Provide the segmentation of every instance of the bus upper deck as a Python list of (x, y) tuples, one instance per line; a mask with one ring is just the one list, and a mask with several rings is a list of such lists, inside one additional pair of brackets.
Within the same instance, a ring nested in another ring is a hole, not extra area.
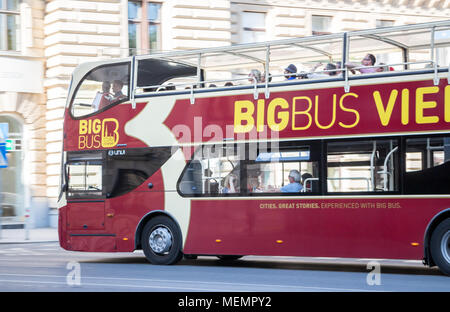
[[(177, 51), (135, 56), (123, 59), (101, 61), (82, 64), (74, 72), (66, 106), (71, 106), (71, 115), (76, 118), (92, 115), (118, 103), (129, 102), (135, 109), (135, 103), (141, 98), (172, 95), (184, 97), (188, 94), (191, 104), (206, 93), (228, 90), (240, 90), (252, 93), (255, 100), (262, 97), (269, 98), (271, 90), (279, 86), (308, 84), (319, 82), (336, 82), (348, 92), (353, 84), (362, 79), (386, 77), (387, 81), (397, 77), (427, 73), (432, 75), (434, 85), (438, 84), (443, 72), (447, 72), (450, 59), (450, 20), (438, 22), (355, 31), (336, 34), (289, 39), (188, 51)], [(369, 54), (376, 56), (376, 64), (357, 64)], [(117, 97), (110, 87), (121, 88), (122, 96)], [(106, 100), (100, 96), (104, 93), (110, 94)], [(101, 92), (104, 87), (109, 88), (107, 92)], [(295, 72), (286, 72), (293, 67)], [(323, 64), (325, 68), (317, 70)]]

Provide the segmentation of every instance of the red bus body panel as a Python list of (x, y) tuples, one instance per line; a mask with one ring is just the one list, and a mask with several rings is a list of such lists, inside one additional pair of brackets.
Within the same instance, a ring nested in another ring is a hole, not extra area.
[(406, 199), (398, 198), (379, 199), (371, 198), (347, 198), (319, 199), (290, 199), (220, 200), (192, 200), (190, 228), (184, 252), (191, 254), (213, 254), (262, 255), (365, 258), (423, 259), (423, 242), (425, 230), (432, 217), (442, 210), (450, 207), (450, 199), (434, 199), (436, 200), (410, 198)]

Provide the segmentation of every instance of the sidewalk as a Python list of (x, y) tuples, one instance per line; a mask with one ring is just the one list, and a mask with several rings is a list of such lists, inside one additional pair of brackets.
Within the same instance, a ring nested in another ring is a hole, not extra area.
[(33, 229), (28, 229), (28, 239), (26, 239), (26, 229), (4, 229), (0, 230), (0, 244), (11, 243), (26, 243), (49, 242), (58, 242), (58, 228), (37, 228)]

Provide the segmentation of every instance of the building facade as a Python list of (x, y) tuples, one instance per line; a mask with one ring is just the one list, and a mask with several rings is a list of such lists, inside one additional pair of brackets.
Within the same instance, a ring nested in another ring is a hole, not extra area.
[[(0, 123), (9, 123), (9, 136), (15, 144), (8, 155), (9, 167), (0, 169), (3, 217), (20, 222), (29, 209), (33, 215), (55, 208), (59, 189), (63, 115), (70, 78), (75, 67), (82, 62), (162, 51), (194, 49), (260, 41), (290, 38), (388, 26), (427, 22), (447, 19), (450, 14), (450, 0), (368, 0), (364, 1), (340, 0), (240, 0), (30, 0), (0, 0)], [(39, 226), (38, 218), (35, 218), (35, 226)]]

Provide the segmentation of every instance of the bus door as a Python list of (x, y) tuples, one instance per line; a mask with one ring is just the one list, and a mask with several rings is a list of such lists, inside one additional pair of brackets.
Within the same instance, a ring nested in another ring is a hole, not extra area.
[(67, 190), (67, 229), (70, 231), (89, 231), (104, 230), (105, 226), (105, 199), (103, 189), (103, 154), (100, 152), (68, 152), (68, 160), (66, 164)]

